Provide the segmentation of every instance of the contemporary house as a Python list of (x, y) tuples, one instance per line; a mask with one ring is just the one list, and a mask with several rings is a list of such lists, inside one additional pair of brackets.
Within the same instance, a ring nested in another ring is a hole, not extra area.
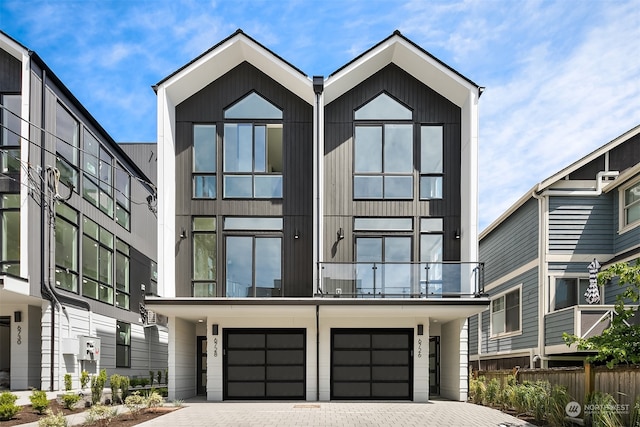
[(203, 394), (208, 400), (265, 399), (334, 400), (341, 399), (396, 399), (425, 402), (434, 394), (457, 400), (466, 400), (468, 367), (467, 318), (487, 309), (490, 300), (482, 296), (483, 274), (477, 251), (477, 195), (478, 101), (483, 89), (396, 32), (327, 77), (309, 76), (239, 30), (155, 85), (158, 109), (158, 284), (160, 297), (146, 298), (148, 308), (169, 318), (169, 398), (174, 399)]
[(624, 289), (614, 284), (591, 288), (599, 298), (590, 298), (594, 292), (587, 292), (591, 275), (615, 262), (636, 260), (640, 255), (640, 126), (637, 126), (535, 186), (484, 231), (480, 235), (480, 259), (485, 265), (485, 290), (491, 297), (490, 309), (469, 318), (469, 352), (472, 365), (481, 369), (506, 369), (514, 367), (549, 367), (581, 364), (586, 355), (567, 346), (562, 339), (562, 332), (588, 337), (601, 333), (609, 324), (617, 295)]
[(0, 242), (0, 387), (18, 390), (34, 389), (61, 390), (65, 373), (72, 374), (73, 387), (79, 388), (78, 374), (84, 369), (92, 374), (101, 369), (126, 375), (148, 375), (149, 370), (167, 368), (167, 329), (144, 321), (144, 293), (156, 293), (156, 226), (154, 177), (147, 176), (124, 152), (36, 53), (0, 31)]

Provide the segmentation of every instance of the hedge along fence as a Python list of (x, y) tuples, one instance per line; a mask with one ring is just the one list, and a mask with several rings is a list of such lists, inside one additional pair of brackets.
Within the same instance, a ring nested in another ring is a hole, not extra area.
[(560, 385), (566, 387), (568, 394), (578, 402), (584, 404), (586, 394), (595, 391), (611, 394), (619, 405), (629, 405), (629, 411), (633, 407), (636, 396), (640, 396), (640, 366), (619, 366), (610, 370), (605, 366), (593, 367), (589, 365), (585, 368), (563, 368), (506, 370), (494, 371), (480, 371), (474, 372), (474, 376), (483, 376), (489, 381), (494, 378), (498, 379), (503, 387), (506, 383), (508, 376), (515, 374), (518, 384), (527, 381), (547, 381), (552, 385)]

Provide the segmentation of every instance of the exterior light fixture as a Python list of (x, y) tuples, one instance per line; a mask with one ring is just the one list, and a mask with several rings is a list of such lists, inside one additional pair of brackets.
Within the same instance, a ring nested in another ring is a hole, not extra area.
[(340, 240), (344, 239), (344, 233), (343, 228), (339, 228), (337, 232), (337, 239)]

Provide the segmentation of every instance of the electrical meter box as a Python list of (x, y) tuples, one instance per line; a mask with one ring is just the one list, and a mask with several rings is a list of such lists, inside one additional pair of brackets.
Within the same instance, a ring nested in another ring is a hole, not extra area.
[(100, 360), (101, 342), (100, 338), (96, 337), (86, 336), (78, 336), (79, 345), (79, 349), (78, 360), (98, 361)]

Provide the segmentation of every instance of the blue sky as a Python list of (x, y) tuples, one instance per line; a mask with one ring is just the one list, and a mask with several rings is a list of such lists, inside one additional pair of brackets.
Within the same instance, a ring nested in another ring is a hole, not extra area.
[(560, 0), (556, 1), (494, 0), (428, 1), (248, 0), (223, 1), (191, 0), (61, 0), (57, 1), (1, 0), (0, 5), (0, 28), (30, 49), (36, 51), (117, 142), (144, 142), (156, 140), (156, 99), (151, 86), (239, 28), (310, 76), (328, 75), (396, 30), (487, 90), (480, 100), (480, 183), (479, 211), (480, 231), (540, 181), (640, 123), (640, 0)]

